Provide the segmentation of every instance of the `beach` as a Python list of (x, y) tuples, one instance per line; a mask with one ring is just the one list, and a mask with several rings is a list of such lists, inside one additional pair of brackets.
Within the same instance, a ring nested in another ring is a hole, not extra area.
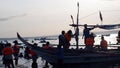
[[(31, 59), (29, 60), (23, 58), (19, 58), (19, 59), (18, 63), (19, 61), (18, 66), (15, 67), (17, 68), (31, 68), (32, 60)], [(114, 34), (109, 35), (111, 36), (105, 36), (105, 39), (109, 42), (109, 46), (116, 46), (111, 44), (116, 44), (116, 36), (118, 35)], [(33, 40), (35, 44), (36, 42), (38, 45), (39, 46), (40, 46), (41, 48), (42, 44), (46, 44), (44, 43), (40, 43), (40, 40), (34, 40), (34, 38), (28, 38), (27, 41), (32, 44), (33, 42), (32, 42)], [(45, 63), (41, 57), (39, 57), (37, 61), (38, 65), (38, 68), (44, 68), (42, 67), (46, 64)], [(15, 40), (19, 40), (17, 41), (22, 44), (18, 45), (21, 46), (26, 47), (21, 41), (16, 38), (17, 39), (12, 39), (6, 40), (13, 45), (13, 41)], [(100, 41), (100, 38), (102, 37), (98, 36), (95, 38), (95, 45), (99, 45)], [(49, 41), (51, 45), (52, 44), (58, 44), (58, 39), (56, 40), (47, 40), (45, 41)], [(4, 68), (4, 65), (2, 63), (2, 56), (0, 56), (0, 68)], [(83, 40), (80, 36), (79, 39), (80, 37), (79, 41), (79, 45), (83, 45), (84, 43), (83, 44), (84, 40), (84, 38)], [(75, 45), (75, 42), (74, 37), (71, 41), (71, 45)], [(24, 48), (22, 49), (21, 47), (20, 52), (21, 53), (25, 54), (24, 53)], [(70, 48), (77, 48), (75, 46), (71, 46)], [(84, 66), (84, 64), (83, 63), (82, 67), (88, 68)], [(81, 46), (80, 46), (79, 48), (85, 48)], [(52, 68), (52, 65), (48, 65), (51, 67), (49, 68)], [(5, 41), (4, 40), (0, 40), (3, 41), (5, 44)], [(95, 67), (97, 65), (99, 65), (97, 64), (95, 65), (94, 66)], [(91, 63), (90, 67), (91, 66), (93, 66)]]

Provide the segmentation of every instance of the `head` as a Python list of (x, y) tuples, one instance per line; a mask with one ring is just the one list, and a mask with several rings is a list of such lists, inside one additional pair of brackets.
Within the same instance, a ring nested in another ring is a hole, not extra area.
[(51, 43), (47, 42), (45, 43), (48, 45)]
[(84, 24), (84, 28), (87, 28), (87, 24)]
[(46, 46), (44, 45), (46, 44), (42, 44), (42, 47)]
[(12, 42), (15, 44), (18, 44), (18, 41), (16, 40)]
[(61, 33), (64, 35), (65, 33), (64, 29)]
[(67, 33), (71, 35), (72, 35), (72, 31), (70, 29)]
[(39, 44), (35, 43), (32, 45), (36, 46)]
[(6, 46), (11, 47), (11, 43), (7, 43)]
[(101, 39), (104, 40), (104, 36), (101, 36)]

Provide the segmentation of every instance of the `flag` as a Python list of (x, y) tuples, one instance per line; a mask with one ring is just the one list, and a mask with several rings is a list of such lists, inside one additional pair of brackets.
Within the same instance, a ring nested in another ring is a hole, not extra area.
[(102, 15), (100, 10), (99, 12), (100, 20), (103, 21)]

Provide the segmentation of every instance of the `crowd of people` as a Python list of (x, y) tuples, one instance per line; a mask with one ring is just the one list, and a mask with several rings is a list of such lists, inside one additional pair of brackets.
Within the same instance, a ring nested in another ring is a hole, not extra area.
[[(18, 63), (19, 57), (23, 57), (23, 54), (21, 53), (20, 52), (20, 46), (19, 48), (18, 43), (16, 39), (13, 43), (15, 44), (13, 45), (11, 45), (11, 43), (6, 42), (6, 44), (2, 44), (2, 41), (0, 44), (0, 54), (3, 55), (3, 63), (5, 66), (5, 68), (16, 68), (14, 67), (18, 65)], [(58, 64), (60, 65), (59, 67), (61, 68), (61, 64), (63, 63), (63, 55), (64, 57), (63, 53), (63, 49), (65, 50), (69, 49), (70, 45), (71, 45), (70, 42), (72, 37), (75, 37), (75, 33), (74, 35), (71, 30), (68, 30), (66, 33), (63, 29), (63, 31), (61, 31), (61, 33), (58, 38), (59, 39), (59, 43), (57, 47), (58, 51), (57, 52), (58, 60)], [(83, 34), (82, 38), (84, 38), (85, 49), (88, 50), (94, 50), (94, 46), (95, 40), (94, 41), (95, 35), (93, 34), (95, 33), (89, 32), (95, 28), (95, 27), (88, 28), (87, 24), (85, 24), (84, 27)], [(37, 65), (37, 60), (38, 56), (36, 52), (29, 47), (27, 46), (25, 49), (24, 53), (24, 58), (30, 60), (28, 59), (32, 59), (32, 61), (33, 61), (31, 66), (33, 67), (31, 68), (38, 68)], [(101, 36), (100, 47), (101, 50), (107, 50), (108, 44), (104, 37), (105, 36)], [(49, 42), (46, 42), (46, 44), (43, 44), (42, 48), (46, 49), (53, 48), (51, 47)], [(120, 43), (120, 30), (118, 33), (117, 42)], [(47, 60), (45, 64), (47, 67), (48, 63)], [(14, 60), (16, 61), (13, 61)]]
[[(84, 40), (85, 47), (86, 45), (85, 49), (90, 50), (94, 50), (94, 46), (93, 48), (94, 44), (95, 40), (94, 41), (95, 35), (93, 34), (95, 33), (89, 32), (95, 28), (95, 27), (88, 28), (86, 23), (84, 26), (83, 34)], [(107, 50), (108, 43), (107, 42), (104, 38), (104, 36), (101, 36), (100, 47), (101, 50)]]
[(73, 35), (71, 30), (67, 31), (67, 33), (65, 33), (64, 29), (59, 36), (59, 43), (58, 48), (62, 48), (63, 47), (65, 49), (69, 49), (70, 45), (70, 42)]
[[(84, 38), (85, 49), (88, 50), (94, 50), (94, 44), (95, 42), (94, 37), (95, 39), (95, 34), (91, 32), (89, 32), (95, 28), (97, 27), (92, 27), (90, 28), (89, 26), (89, 29), (86, 23), (84, 26), (83, 34), (82, 38)], [(58, 48), (60, 48), (69, 49), (70, 45), (71, 38), (75, 36), (75, 33), (74, 35), (70, 29), (69, 31), (65, 33), (64, 29), (59, 36), (59, 43)], [(103, 50), (106, 50), (108, 45), (107, 41), (104, 39), (104, 36), (101, 36), (100, 48)]]
[(7, 43), (4, 48), (3, 51), (3, 64), (5, 64), (5, 68), (12, 68), (10, 67), (11, 65), (12, 67), (13, 68), (16, 68), (14, 66), (12, 54), (13, 54), (13, 49), (11, 48), (11, 44), (9, 43)]
[[(12, 65), (12, 68), (15, 68), (15, 66), (16, 65), (18, 65), (18, 59), (19, 51), (18, 42), (16, 40), (12, 43), (14, 43), (13, 48), (10, 42), (9, 44), (8, 42), (5, 44), (3, 44), (1, 43), (3, 47), (1, 51), (2, 51), (3, 59), (3, 64), (5, 64), (5, 68), (8, 68), (6, 67), (11, 68)], [(15, 61), (15, 63), (13, 63), (13, 58)], [(13, 57), (14, 55), (14, 59)], [(15, 65), (14, 65), (14, 64), (15, 64)]]
[(23, 53), (20, 53), (20, 48), (18, 44), (18, 41), (16, 40), (12, 42), (15, 44), (13, 46), (11, 43), (5, 42), (7, 43), (2, 43), (1, 41), (0, 46), (1, 46), (0, 49), (1, 55), (3, 55), (2, 61), (3, 59), (3, 63), (5, 66), (5, 68), (15, 68), (18, 64), (19, 57), (22, 57), (28, 60), (31, 59), (32, 59), (32, 61), (31, 68), (38, 68), (37, 65), (37, 59), (38, 57), (36, 52), (29, 47), (26, 47), (24, 52), (24, 56)]

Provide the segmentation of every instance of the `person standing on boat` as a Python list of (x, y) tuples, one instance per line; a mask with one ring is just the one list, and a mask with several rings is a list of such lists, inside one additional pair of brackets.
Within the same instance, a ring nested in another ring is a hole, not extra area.
[(107, 42), (104, 38), (104, 36), (102, 36), (101, 39), (100, 46), (102, 50), (107, 50), (108, 43)]
[(15, 65), (18, 65), (18, 60), (19, 50), (18, 41), (16, 40), (12, 43), (14, 43), (13, 50), (14, 53), (13, 53), (15, 61)]
[(82, 39), (84, 36), (84, 42), (86, 46), (86, 40), (89, 36), (90, 35), (90, 31), (94, 29), (96, 27), (90, 28), (89, 27), (88, 29), (87, 24), (85, 24), (84, 27)]
[(66, 44), (65, 31), (62, 31), (60, 35), (59, 36), (59, 43), (58, 48), (61, 48), (62, 46), (65, 47), (66, 45), (64, 44)]
[(12, 68), (15, 68), (13, 62), (13, 56), (12, 58), (13, 51), (10, 43), (8, 43), (4, 46), (6, 46), (3, 50), (3, 61), (5, 65), (5, 68), (8, 68), (6, 67), (11, 68), (10, 64), (11, 66), (12, 64)]
[(65, 44), (64, 49), (69, 49), (71, 39), (73, 35), (72, 36), (72, 31), (70, 30), (65, 34), (66, 42), (66, 46)]
[[(63, 53), (64, 55), (63, 50), (64, 47), (65, 49), (66, 44), (65, 31), (62, 31), (58, 38), (59, 38), (59, 45), (57, 47), (57, 67), (62, 68), (63, 62)], [(63, 45), (63, 48), (62, 47)]]
[(89, 51), (94, 50), (93, 45), (94, 47), (94, 41), (95, 43), (94, 38), (95, 37), (93, 33), (91, 33), (86, 39), (86, 45), (85, 49), (89, 50), (91, 50)]

